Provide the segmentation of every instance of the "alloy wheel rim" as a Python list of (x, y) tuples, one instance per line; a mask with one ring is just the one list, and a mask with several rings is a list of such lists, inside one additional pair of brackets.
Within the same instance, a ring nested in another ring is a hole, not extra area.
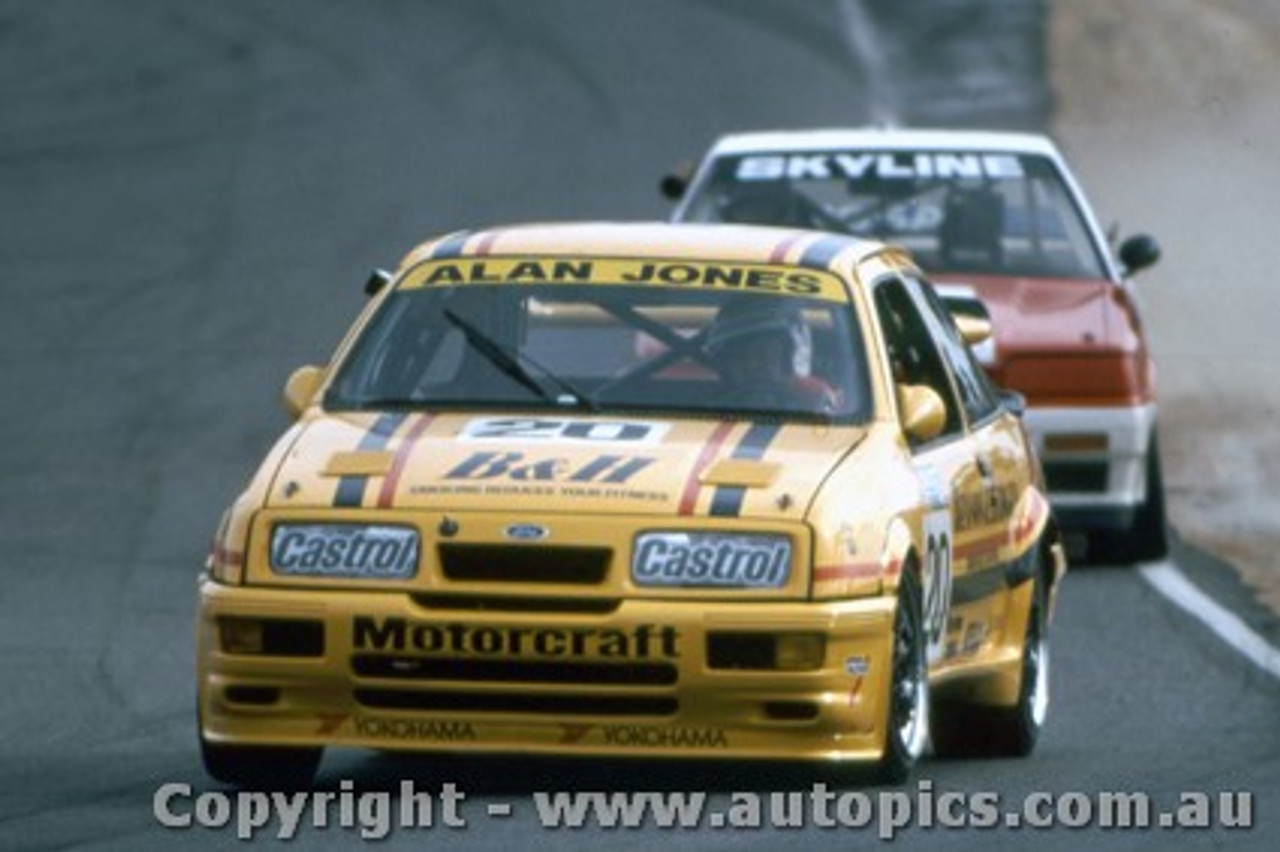
[(1030, 692), (1027, 703), (1030, 713), (1030, 721), (1037, 727), (1042, 726), (1047, 716), (1049, 697), (1049, 652), (1047, 639), (1044, 635), (1039, 609), (1035, 608), (1031, 614), (1032, 622), (1026, 640), (1024, 667), (1024, 676), (1030, 679)]
[(927, 736), (927, 680), (925, 675), (922, 648), (920, 641), (918, 620), (911, 613), (900, 619), (895, 639), (895, 685), (893, 708), (896, 735), (906, 754), (913, 759), (919, 757), (923, 752)]
[(1031, 672), (1033, 679), (1032, 694), (1030, 700), (1031, 719), (1037, 727), (1041, 726), (1046, 718), (1049, 700), (1049, 663), (1048, 648), (1046, 640), (1038, 637), (1035, 644), (1028, 649), (1028, 663), (1032, 668)]

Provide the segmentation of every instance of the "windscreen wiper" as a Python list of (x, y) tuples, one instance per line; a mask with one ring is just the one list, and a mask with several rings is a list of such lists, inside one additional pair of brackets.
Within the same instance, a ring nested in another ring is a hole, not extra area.
[[(596, 401), (524, 353), (513, 354), (472, 324), (449, 309), (444, 309), (443, 316), (463, 333), (468, 343), (506, 375), (545, 401), (558, 405), (585, 408), (594, 413), (600, 409)], [(558, 395), (552, 394), (536, 380), (522, 364), (521, 360), (528, 363), (564, 393)]]

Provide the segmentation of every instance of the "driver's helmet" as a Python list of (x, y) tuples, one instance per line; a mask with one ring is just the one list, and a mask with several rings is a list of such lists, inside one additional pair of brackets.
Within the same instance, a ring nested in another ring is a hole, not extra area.
[(719, 221), (731, 223), (783, 226), (804, 226), (805, 222), (794, 195), (786, 186), (772, 182), (740, 182), (732, 185), (731, 189), (719, 199), (717, 206)]
[(705, 342), (705, 351), (711, 358), (719, 360), (743, 346), (749, 346), (768, 336), (776, 336), (785, 342), (785, 367), (793, 377), (808, 377), (812, 372), (812, 340), (810, 331), (799, 309), (776, 298), (761, 295), (739, 297), (725, 304), (712, 322)]

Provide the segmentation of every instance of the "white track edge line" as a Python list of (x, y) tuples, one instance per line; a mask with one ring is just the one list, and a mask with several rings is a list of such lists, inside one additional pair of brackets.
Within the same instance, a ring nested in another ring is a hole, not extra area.
[(1254, 631), (1236, 615), (1212, 599), (1197, 587), (1170, 561), (1142, 565), (1139, 569), (1140, 575), (1157, 591), (1202, 623), (1249, 660), (1273, 676), (1280, 679), (1280, 652)]

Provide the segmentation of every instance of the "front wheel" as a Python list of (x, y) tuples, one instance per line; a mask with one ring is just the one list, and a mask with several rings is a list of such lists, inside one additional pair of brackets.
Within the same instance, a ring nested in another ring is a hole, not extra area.
[(1027, 756), (1033, 751), (1046, 720), (1049, 703), (1049, 682), (1050, 664), (1047, 607), (1047, 590), (1037, 564), (1022, 648), (1019, 692), (1013, 706), (1001, 707), (952, 703), (935, 707), (932, 719), (932, 740), (936, 754), (943, 756)]
[(1041, 578), (1036, 576), (1022, 653), (1021, 683), (1017, 702), (1012, 708), (993, 714), (990, 720), (990, 739), (993, 753), (1015, 756), (1027, 756), (1033, 751), (1046, 719), (1048, 710), (1050, 661), (1046, 614), (1045, 591)]
[(1146, 470), (1146, 494), (1143, 504), (1139, 506), (1129, 527), (1124, 531), (1099, 533), (1095, 537), (1099, 557), (1109, 562), (1130, 563), (1162, 560), (1168, 553), (1168, 528), (1164, 496), (1163, 478), (1157, 438), (1153, 432), (1148, 451)]
[(925, 749), (929, 728), (929, 706), (926, 649), (919, 582), (911, 571), (904, 570), (900, 582), (893, 632), (893, 647), (884, 752), (877, 767), (879, 779), (892, 783), (902, 783), (907, 779)]

